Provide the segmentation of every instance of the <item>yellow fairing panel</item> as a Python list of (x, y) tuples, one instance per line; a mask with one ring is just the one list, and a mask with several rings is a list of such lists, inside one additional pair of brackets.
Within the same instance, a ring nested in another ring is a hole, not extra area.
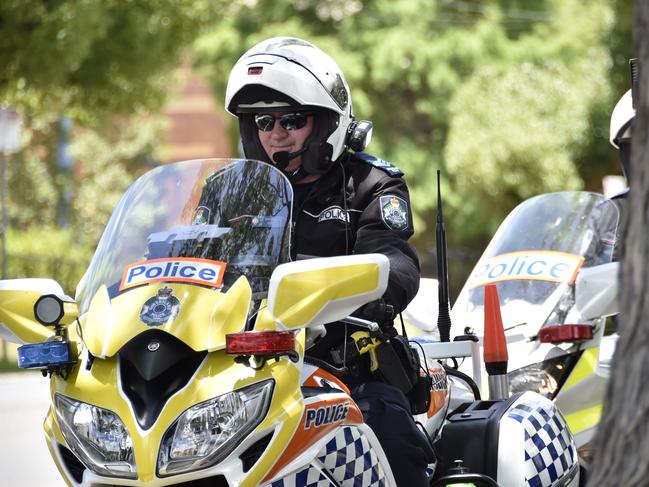
[[(77, 366), (66, 380), (56, 375), (52, 377), (51, 394), (59, 393), (71, 398), (110, 410), (119, 416), (132, 438), (136, 466), (139, 480), (143, 482), (150, 482), (155, 479), (159, 447), (166, 431), (183, 412), (195, 405), (231, 391), (268, 379), (274, 379), (274, 389), (268, 413), (255, 431), (276, 431), (270, 447), (239, 486), (250, 487), (258, 485), (279, 456), (297, 428), (303, 409), (303, 401), (300, 391), (300, 372), (298, 366), (286, 358), (266, 364), (262, 369), (255, 370), (242, 364), (235, 363), (233, 357), (226, 355), (224, 351), (217, 351), (208, 355), (192, 380), (186, 386), (171, 397), (150, 429), (143, 431), (139, 426), (128, 401), (119, 389), (118, 358), (100, 359), (94, 361), (89, 371), (82, 362)], [(46, 433), (62, 443), (59, 427), (50, 418), (46, 422)]]
[(295, 433), (303, 414), (304, 404), (299, 385), (300, 379), (299, 368), (285, 359), (264, 368), (264, 372), (272, 376), (275, 380), (275, 388), (271, 404), (267, 416), (256, 429), (256, 431), (263, 431), (275, 428), (275, 436), (263, 454), (241, 484), (241, 487), (253, 487), (258, 486), (279, 458)]
[(571, 430), (575, 434), (596, 427), (600, 420), (602, 412), (605, 387), (607, 382), (604, 378), (597, 376), (596, 371), (599, 348), (595, 347), (585, 350), (566, 381), (556, 401), (562, 411)]
[(44, 341), (53, 334), (53, 330), (37, 322), (34, 316), (34, 306), (37, 300), (42, 296), (42, 292), (36, 291), (14, 290), (0, 290), (0, 324), (4, 325), (16, 336), (18, 340), (27, 343), (32, 343)]
[[(354, 263), (349, 259), (349, 265), (336, 265), (305, 270), (301, 272), (289, 272), (281, 276), (274, 288), (271, 280), (271, 292), (274, 298), (270, 312), (284, 328), (293, 329), (305, 326), (318, 318), (323, 322), (333, 321), (344, 317), (366, 302), (379, 298), (384, 293), (387, 278), (387, 259), (381, 256), (386, 262), (374, 262)], [(382, 265), (386, 265), (386, 269), (382, 272)], [(323, 312), (327, 316), (319, 316)]]
[(563, 386), (563, 391), (566, 391), (592, 375), (595, 371), (599, 349), (597, 348), (591, 348), (584, 351), (578, 362), (573, 369), (570, 375)]
[(105, 286), (101, 287), (94, 296), (87, 311), (80, 319), (83, 339), (90, 352), (96, 357), (112, 357), (130, 340), (139, 334), (152, 328), (144, 323), (140, 318), (140, 313), (145, 302), (156, 295), (159, 290), (166, 286), (172, 289), (174, 295), (180, 302), (179, 310), (176, 318), (156, 328), (172, 334), (196, 351), (211, 351), (225, 348), (225, 334), (242, 331), (245, 325), (252, 295), (250, 286), (245, 277), (241, 276), (225, 293), (215, 290), (189, 284), (175, 283), (156, 283), (132, 289), (110, 300)]

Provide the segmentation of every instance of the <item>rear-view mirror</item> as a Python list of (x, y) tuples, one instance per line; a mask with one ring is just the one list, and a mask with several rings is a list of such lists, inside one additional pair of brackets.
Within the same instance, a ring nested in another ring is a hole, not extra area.
[(32, 343), (44, 341), (54, 334), (54, 329), (39, 323), (35, 316), (35, 305), (40, 298), (45, 295), (51, 295), (64, 296), (64, 291), (55, 280), (31, 278), (24, 279), (0, 280), (0, 338), (15, 343)]
[(588, 320), (613, 315), (619, 313), (618, 294), (618, 284), (619, 262), (614, 262), (593, 267), (583, 268), (580, 270), (575, 283), (575, 301), (576, 307), (583, 319)]

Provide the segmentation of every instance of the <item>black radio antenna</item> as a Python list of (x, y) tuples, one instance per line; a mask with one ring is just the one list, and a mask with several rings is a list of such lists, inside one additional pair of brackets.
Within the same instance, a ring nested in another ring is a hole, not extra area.
[(639, 90), (639, 73), (638, 58), (633, 58), (629, 60), (630, 73), (631, 77), (632, 105), (635, 110), (638, 104)]
[(439, 285), (438, 288), (438, 299), (439, 307), (437, 324), (441, 342), (446, 342), (450, 341), (450, 334), (451, 322), (449, 310), (449, 300), (448, 277), (446, 237), (443, 217), (440, 178), (440, 170), (437, 170), (437, 202), (436, 225), (437, 268)]

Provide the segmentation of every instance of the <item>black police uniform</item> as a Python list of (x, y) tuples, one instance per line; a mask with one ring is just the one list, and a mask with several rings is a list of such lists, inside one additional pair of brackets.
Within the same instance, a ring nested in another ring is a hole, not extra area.
[(611, 197), (611, 201), (617, 206), (620, 217), (618, 223), (615, 246), (612, 261), (621, 261), (623, 254), (623, 232), (627, 225), (626, 219), (629, 217), (629, 187), (619, 193)]
[[(406, 241), (414, 233), (407, 186), (402, 178), (403, 173), (389, 163), (363, 153), (357, 153), (344, 164), (334, 165), (331, 170), (314, 183), (303, 185), (294, 185), (295, 193), (294, 216), (294, 249), (298, 256), (314, 256), (323, 257), (365, 253), (381, 253), (387, 256), (390, 262), (390, 274), (385, 299), (399, 312), (404, 309), (417, 292), (419, 284), (419, 264), (416, 252)], [(345, 188), (346, 202), (343, 196), (343, 183)]]
[[(299, 257), (323, 257), (367, 253), (383, 253), (391, 261), (388, 288), (383, 298), (399, 312), (405, 308), (418, 290), (420, 273), (417, 253), (406, 241), (414, 233), (408, 190), (401, 171), (385, 161), (363, 153), (357, 153), (332, 167), (330, 171), (313, 183), (303, 185), (295, 184), (293, 251)], [(419, 486), (427, 485), (426, 466), (435, 459), (429, 442), (413, 421), (408, 400), (397, 387), (370, 379), (369, 372), (363, 377), (343, 377), (363, 413), (366, 422), (373, 430), (383, 447), (398, 485)], [(339, 323), (327, 326), (327, 336), (306, 353), (320, 358), (331, 359), (327, 355), (330, 348), (344, 340), (343, 328)]]

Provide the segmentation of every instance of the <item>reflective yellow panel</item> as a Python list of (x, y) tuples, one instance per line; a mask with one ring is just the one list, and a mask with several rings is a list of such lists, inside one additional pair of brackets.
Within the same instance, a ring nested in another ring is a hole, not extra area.
[(274, 307), (275, 316), (288, 329), (307, 325), (329, 302), (346, 299), (373, 292), (379, 286), (379, 265), (372, 263), (368, 263), (312, 270), (288, 274), (282, 278), (278, 286)]
[(32, 343), (44, 341), (53, 334), (53, 329), (44, 326), (35, 320), (34, 313), (34, 304), (42, 294), (41, 292), (31, 291), (0, 290), (0, 324), (4, 324), (19, 340), (25, 343)]
[[(152, 328), (158, 328), (175, 336), (196, 351), (206, 350), (210, 351), (225, 348), (225, 334), (242, 331), (245, 325), (252, 295), (250, 285), (243, 275), (230, 288), (226, 293), (198, 286), (178, 283), (157, 283), (132, 289), (110, 300), (105, 287), (99, 289), (91, 302), (88, 312), (80, 318), (84, 341), (93, 355), (101, 357), (112, 357), (120, 348), (135, 336)], [(150, 311), (149, 317), (166, 316), (165, 305), (173, 310), (167, 319), (158, 324), (150, 324), (146, 324), (147, 318), (142, 316), (146, 313), (145, 304)], [(170, 289), (174, 300), (172, 304), (158, 302), (159, 291), (166, 287)], [(163, 310), (156, 315), (156, 306)]]

